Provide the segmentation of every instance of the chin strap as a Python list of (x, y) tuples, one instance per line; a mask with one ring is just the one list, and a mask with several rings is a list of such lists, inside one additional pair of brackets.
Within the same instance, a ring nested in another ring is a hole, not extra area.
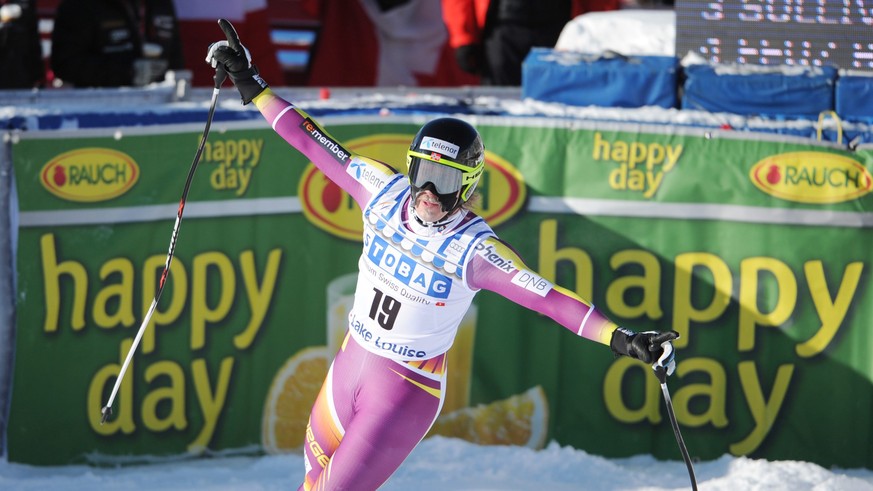
[[(457, 211), (460, 210), (462, 203), (458, 197), (450, 210), (446, 210), (441, 201), (440, 206), (442, 211), (446, 212), (446, 216), (442, 219), (434, 222), (427, 222), (417, 215), (415, 209), (415, 205), (418, 196), (422, 191), (422, 189), (410, 186), (411, 193), (409, 199), (409, 211), (417, 223), (424, 227), (431, 227), (436, 228), (443, 227), (452, 222), (452, 220), (458, 216)], [(430, 191), (435, 193), (435, 189), (432, 189), (432, 185), (429, 184), (424, 187), (431, 187)]]
[(454, 215), (447, 215), (442, 219), (435, 222), (428, 222), (419, 217), (413, 206), (410, 206), (410, 212), (413, 217), (418, 224), (425, 227), (431, 227), (435, 228), (444, 226), (451, 222), (454, 218)]
[[(464, 203), (460, 197), (460, 192), (455, 193), (454, 195), (448, 194), (439, 194), (432, 183), (428, 182), (424, 186), (420, 188), (414, 185), (410, 184), (410, 191), (411, 203), (414, 205), (419, 195), (422, 191), (427, 190), (437, 196), (440, 204), (441, 211), (446, 212), (447, 217), (452, 215), (461, 208)], [(455, 197), (450, 207), (446, 205), (447, 198)], [(420, 220), (423, 224), (428, 222)]]
[(423, 227), (437, 229), (441, 229), (449, 225), (457, 219), (461, 215), (454, 213), (448, 215), (442, 219), (434, 222), (428, 222), (419, 217), (416, 212), (413, 206), (409, 206), (409, 211), (411, 215), (414, 219), (417, 224)]
[(449, 228), (454, 224), (458, 222), (464, 213), (453, 213), (436, 222), (428, 222), (419, 217), (415, 211), (411, 200), (408, 209), (408, 214), (414, 218), (410, 221), (406, 221), (408, 227), (414, 232), (420, 235), (427, 236), (432, 236), (440, 233)]

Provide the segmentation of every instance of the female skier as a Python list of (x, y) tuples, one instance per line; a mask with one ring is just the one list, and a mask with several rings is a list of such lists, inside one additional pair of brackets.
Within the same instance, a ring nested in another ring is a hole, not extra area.
[[(677, 337), (676, 332), (635, 332), (619, 327), (572, 292), (540, 278), (480, 218), (464, 206), (473, 195), (484, 168), (484, 147), (478, 131), (466, 122), (449, 117), (429, 121), (415, 135), (407, 153), (408, 176), (387, 165), (347, 150), (299, 108), (277, 96), (260, 76), (230, 23), (223, 19), (218, 21), (228, 40), (211, 44), (206, 61), (226, 70), (241, 95), (243, 104), (253, 102), (279, 135), (310, 159), (324, 174), (352, 196), (363, 210), (364, 232), (354, 303), (348, 318), (348, 332), (312, 408), (305, 436), (305, 478), (298, 490), (374, 490), (384, 483), (431, 428), (442, 406), (447, 373), (446, 356), (461, 321), (477, 291), (485, 288), (550, 318), (581, 337), (610, 346), (614, 352), (666, 368), (670, 374), (675, 366), (671, 341)], [(413, 295), (397, 295), (402, 288)], [(521, 281), (533, 277), (540, 281)]]

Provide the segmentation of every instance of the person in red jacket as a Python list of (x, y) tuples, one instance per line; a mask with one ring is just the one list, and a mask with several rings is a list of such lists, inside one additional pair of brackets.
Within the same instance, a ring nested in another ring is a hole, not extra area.
[[(247, 40), (249, 47), (262, 54), (258, 62), (260, 74), (280, 84), (284, 77), (271, 37), (271, 14), (279, 15), (267, 0), (174, 0), (179, 23), (182, 46), (186, 60), (202, 61), (202, 39), (208, 39), (215, 27), (215, 19), (221, 17), (230, 19)], [(186, 68), (192, 71), (192, 85), (196, 87), (212, 87), (214, 70), (210, 70), (201, 63), (189, 62)], [(280, 5), (285, 2), (276, 2)]]
[(405, 86), (428, 87), (478, 85), (478, 78), (461, 70), (454, 61), (445, 26), (440, 22), (441, 12), (439, 4), (432, 0), (303, 0), (303, 8), (322, 23), (312, 55), (307, 82), (309, 86)]
[(443, 16), (449, 32), (449, 44), (454, 50), (456, 60), (461, 69), (469, 73), (480, 75), (484, 85), (519, 86), (521, 82), (521, 64), (532, 47), (553, 47), (566, 23), (574, 17), (590, 11), (603, 11), (620, 9), (621, 0), (551, 0), (547, 2), (535, 2), (531, 0), (442, 0)]

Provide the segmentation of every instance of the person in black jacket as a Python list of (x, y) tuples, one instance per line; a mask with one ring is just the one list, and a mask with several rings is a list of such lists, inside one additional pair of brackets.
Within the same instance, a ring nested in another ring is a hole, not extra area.
[(36, 11), (35, 0), (0, 0), (0, 89), (22, 89), (38, 87), (44, 84), (45, 71), (38, 29), (38, 21)]
[(491, 2), (492, 7), (489, 11), (490, 20), (486, 23), (486, 36), (483, 43), (484, 57), (487, 62), (483, 82), (490, 85), (509, 86), (521, 86), (521, 64), (532, 46), (553, 47), (566, 23), (571, 19), (571, 0), (558, 0), (543, 4), (526, 0), (500, 0)]
[(521, 86), (523, 61), (533, 47), (554, 47), (566, 23), (575, 16), (587, 12), (619, 9), (621, 0), (550, 0), (546, 1), (524, 0), (442, 0), (443, 15), (450, 38), (450, 45), (455, 51), (455, 57), (459, 68), (466, 72), (480, 76), (482, 84), (500, 86)]
[(179, 69), (184, 68), (178, 30), (178, 24), (172, 0), (63, 0), (57, 10), (52, 38), (51, 66), (56, 77), (77, 87), (110, 87), (134, 85), (139, 86), (162, 80), (167, 69)]

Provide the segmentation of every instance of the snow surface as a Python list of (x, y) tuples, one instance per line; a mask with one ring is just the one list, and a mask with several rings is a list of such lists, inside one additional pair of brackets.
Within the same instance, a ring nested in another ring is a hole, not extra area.
[[(607, 459), (553, 443), (539, 451), (518, 447), (479, 446), (460, 440), (435, 437), (424, 440), (384, 486), (381, 491), (529, 491), (657, 491), (691, 489), (690, 480), (683, 460), (657, 461), (648, 455), (621, 459)], [(65, 491), (136, 490), (260, 491), (296, 489), (303, 477), (302, 455), (289, 454), (276, 456), (211, 458), (138, 466), (99, 468), (85, 466), (37, 467), (0, 461), (0, 489), (7, 491), (56, 489)], [(847, 470), (827, 469), (812, 463), (792, 461), (771, 462), (738, 457), (724, 456), (716, 460), (695, 463), (694, 468), (700, 491), (873, 491), (873, 471), (862, 469)]]

